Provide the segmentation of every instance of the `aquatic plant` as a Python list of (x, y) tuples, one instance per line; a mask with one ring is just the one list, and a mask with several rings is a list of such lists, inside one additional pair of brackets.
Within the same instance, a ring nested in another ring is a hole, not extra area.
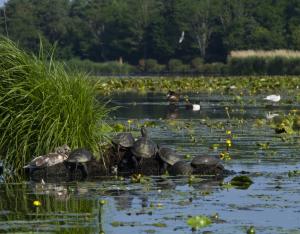
[(183, 93), (190, 92), (208, 92), (222, 94), (224, 93), (235, 94), (238, 102), (241, 102), (241, 96), (249, 94), (252, 95), (260, 93), (265, 94), (271, 91), (284, 92), (295, 90), (295, 87), (299, 86), (300, 78), (299, 76), (254, 76), (218, 77), (203, 77), (199, 76), (199, 77), (126, 77), (121, 78), (103, 77), (91, 77), (94, 82), (101, 80), (102, 82), (98, 83), (97, 88), (99, 93), (109, 94), (126, 91), (143, 92), (168, 92), (168, 90), (179, 90)]
[(247, 176), (243, 176), (244, 175), (240, 176), (236, 176), (232, 178), (230, 184), (236, 188), (242, 189), (246, 189), (250, 187), (249, 186), (254, 182)]
[(58, 146), (66, 143), (73, 148), (78, 147), (85, 147), (89, 148), (96, 153), (100, 151), (98, 142), (104, 141), (109, 128), (105, 121), (108, 113), (108, 109), (96, 99), (96, 94), (95, 85), (90, 82), (84, 74), (70, 74), (66, 72), (63, 65), (55, 62), (53, 59), (53, 53), (45, 54), (42, 47), (38, 56), (31, 55), (18, 48), (18, 46), (8, 39), (4, 38), (0, 38), (0, 158), (3, 159), (6, 166), (18, 172), (33, 156), (44, 154)]
[(197, 229), (205, 227), (211, 224), (212, 222), (210, 218), (206, 216), (202, 215), (197, 216), (191, 217), (187, 220), (187, 224), (191, 227), (193, 228), (191, 229)]

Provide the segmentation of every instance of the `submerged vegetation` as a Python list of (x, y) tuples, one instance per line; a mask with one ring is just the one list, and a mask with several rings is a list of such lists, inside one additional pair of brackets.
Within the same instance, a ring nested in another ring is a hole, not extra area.
[(0, 43), (0, 155), (6, 165), (17, 170), (21, 168), (30, 159), (34, 156), (40, 155), (50, 151), (55, 147), (66, 143), (72, 147), (87, 147), (94, 151), (99, 151), (98, 142), (105, 138), (108, 127), (105, 121), (108, 111), (108, 109), (96, 99), (96, 93), (95, 86), (82, 74), (68, 74), (62, 65), (57, 63), (52, 60), (52, 55), (44, 54), (42, 46), (38, 57), (28, 54), (17, 47), (14, 43), (7, 39), (1, 37)]

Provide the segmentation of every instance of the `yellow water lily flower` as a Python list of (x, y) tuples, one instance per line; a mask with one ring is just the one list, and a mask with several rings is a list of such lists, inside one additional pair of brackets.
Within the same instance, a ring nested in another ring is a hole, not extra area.
[(34, 202), (33, 200), (33, 204), (36, 208), (37, 207), (41, 206), (41, 202), (37, 200), (35, 200)]

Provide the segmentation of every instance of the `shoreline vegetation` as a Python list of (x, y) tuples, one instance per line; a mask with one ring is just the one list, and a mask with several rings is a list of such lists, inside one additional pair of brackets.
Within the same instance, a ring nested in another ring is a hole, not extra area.
[(48, 54), (43, 49), (41, 44), (38, 56), (31, 55), (18, 48), (18, 46), (7, 38), (1, 37), (0, 40), (0, 134), (0, 160), (3, 160), (5, 166), (12, 174), (20, 172), (24, 165), (34, 157), (45, 154), (60, 145), (67, 144), (72, 148), (83, 147), (87, 148), (94, 152), (99, 159), (101, 150), (100, 143), (106, 140), (108, 134), (111, 130), (105, 120), (108, 116), (109, 110), (105, 105), (97, 100), (96, 89), (97, 83), (94, 85), (86, 75), (79, 73), (67, 73), (62, 64), (53, 61), (53, 53)]
[(205, 63), (204, 60), (199, 57), (193, 59), (189, 64), (179, 59), (171, 59), (165, 64), (160, 64), (156, 59), (141, 59), (137, 65), (122, 62), (122, 59), (114, 61), (102, 62), (95, 62), (88, 60), (71, 59), (63, 62), (72, 70), (76, 70), (94, 75), (138, 75), (167, 75), (174, 76), (178, 75), (185, 76), (231, 76), (252, 75), (256, 76), (265, 75), (275, 76), (284, 75), (300, 75), (300, 51), (282, 50), (259, 51), (250, 50), (244, 51), (232, 51), (229, 55), (226, 63), (219, 62), (209, 63)]
[(139, 77), (126, 77), (118, 78), (120, 77), (91, 76), (92, 80), (97, 83), (96, 88), (98, 93), (102, 95), (108, 95), (121, 92), (138, 92), (142, 93), (151, 92), (161, 92), (166, 93), (170, 90), (178, 91), (183, 93), (188, 92), (203, 92), (208, 93), (219, 92), (220, 94), (229, 93), (241, 95), (246, 94), (252, 95), (261, 93), (265, 93), (273, 91), (288, 93), (299, 89), (300, 80), (300, 76), (249, 76), (207, 77), (203, 76), (193, 77), (178, 77), (180, 76), (172, 77), (161, 76)]

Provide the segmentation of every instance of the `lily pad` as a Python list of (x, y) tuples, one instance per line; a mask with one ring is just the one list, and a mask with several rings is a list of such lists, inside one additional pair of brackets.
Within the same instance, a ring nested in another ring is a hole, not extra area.
[(241, 189), (245, 189), (249, 188), (249, 186), (254, 182), (247, 176), (235, 176), (231, 181), (231, 185), (237, 188)]
[(202, 215), (200, 215), (192, 217), (187, 220), (187, 224), (194, 229), (205, 228), (203, 227), (209, 226), (212, 222), (210, 218), (206, 216)]

